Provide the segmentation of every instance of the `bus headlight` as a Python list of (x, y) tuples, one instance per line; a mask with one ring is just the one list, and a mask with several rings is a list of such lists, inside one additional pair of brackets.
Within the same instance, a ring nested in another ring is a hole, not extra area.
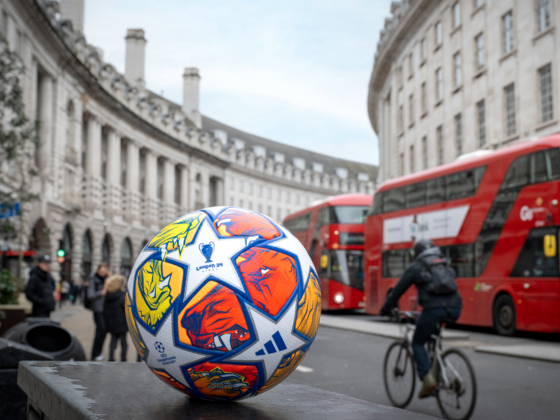
[(336, 293), (333, 298), (335, 303), (339, 304), (343, 303), (344, 299), (344, 297), (342, 293)]

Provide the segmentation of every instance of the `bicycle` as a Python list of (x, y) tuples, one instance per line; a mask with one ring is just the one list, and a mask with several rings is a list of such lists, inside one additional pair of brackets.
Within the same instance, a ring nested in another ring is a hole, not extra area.
[[(466, 355), (460, 349), (452, 348), (443, 351), (441, 335), (445, 325), (440, 324), (437, 333), (431, 336), (431, 340), (427, 343), (429, 356), (437, 383), (437, 387), (432, 395), (437, 398), (438, 405), (444, 417), (449, 420), (464, 420), (469, 419), (473, 412), (477, 396), (477, 390), (475, 374), (471, 363)], [(405, 323), (405, 330), (404, 337), (390, 345), (385, 356), (384, 365), (384, 382), (389, 399), (394, 406), (404, 408), (409, 404), (413, 396), (416, 382), (416, 369), (411, 347), (412, 339), (415, 329), (414, 320), (421, 312), (397, 311), (400, 321)]]

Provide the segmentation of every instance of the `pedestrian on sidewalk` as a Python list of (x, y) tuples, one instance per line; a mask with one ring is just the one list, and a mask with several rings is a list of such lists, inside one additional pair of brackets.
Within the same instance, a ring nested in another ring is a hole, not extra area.
[(115, 361), (114, 354), (119, 340), (121, 347), (121, 362), (125, 362), (127, 354), (127, 332), (128, 330), (125, 313), (125, 294), (126, 280), (124, 276), (120, 275), (115, 275), (108, 278), (106, 285), (107, 292), (105, 297), (104, 308), (104, 313), (106, 328), (107, 332), (111, 334), (109, 354), (109, 361)]
[(76, 279), (74, 279), (71, 286), (70, 293), (70, 300), (73, 306), (76, 302), (80, 297), (81, 295), (81, 288)]
[(70, 283), (66, 280), (65, 279), (61, 281), (60, 288), (60, 296), (59, 309), (64, 305), (69, 298), (71, 287)]
[(91, 303), (91, 307), (95, 324), (95, 336), (92, 349), (92, 354), (91, 359), (97, 361), (103, 360), (102, 350), (106, 334), (105, 318), (103, 314), (105, 297), (106, 293), (105, 283), (108, 273), (108, 265), (105, 263), (101, 263), (98, 267), (96, 272), (91, 274), (87, 294), (88, 298)]
[(32, 317), (49, 317), (51, 312), (55, 310), (55, 284), (54, 280), (50, 274), (50, 255), (41, 255), (38, 260), (37, 266), (32, 269), (30, 273), (30, 277), (25, 292), (27, 299), (33, 304), (32, 313)]

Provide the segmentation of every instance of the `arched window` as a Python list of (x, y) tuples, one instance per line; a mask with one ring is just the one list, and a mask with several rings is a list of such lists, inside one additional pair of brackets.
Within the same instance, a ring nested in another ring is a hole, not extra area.
[(82, 280), (87, 281), (92, 270), (92, 245), (91, 234), (88, 229), (84, 234), (82, 244)]
[(121, 248), (121, 264), (120, 271), (123, 276), (128, 277), (132, 268), (133, 264), (133, 256), (132, 247), (130, 239), (127, 236), (123, 241)]
[(73, 148), (75, 146), (74, 142), (75, 132), (74, 133), (75, 127), (75, 109), (73, 101), (69, 99), (67, 106), (67, 114), (66, 137), (66, 145)]

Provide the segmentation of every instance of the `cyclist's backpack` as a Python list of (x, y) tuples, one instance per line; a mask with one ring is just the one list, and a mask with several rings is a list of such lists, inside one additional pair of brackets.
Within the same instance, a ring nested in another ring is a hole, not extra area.
[(454, 293), (458, 290), (455, 271), (447, 263), (447, 259), (436, 255), (431, 255), (424, 257), (421, 261), (422, 265), (420, 273), (423, 287), (429, 294), (436, 295), (450, 295)]

